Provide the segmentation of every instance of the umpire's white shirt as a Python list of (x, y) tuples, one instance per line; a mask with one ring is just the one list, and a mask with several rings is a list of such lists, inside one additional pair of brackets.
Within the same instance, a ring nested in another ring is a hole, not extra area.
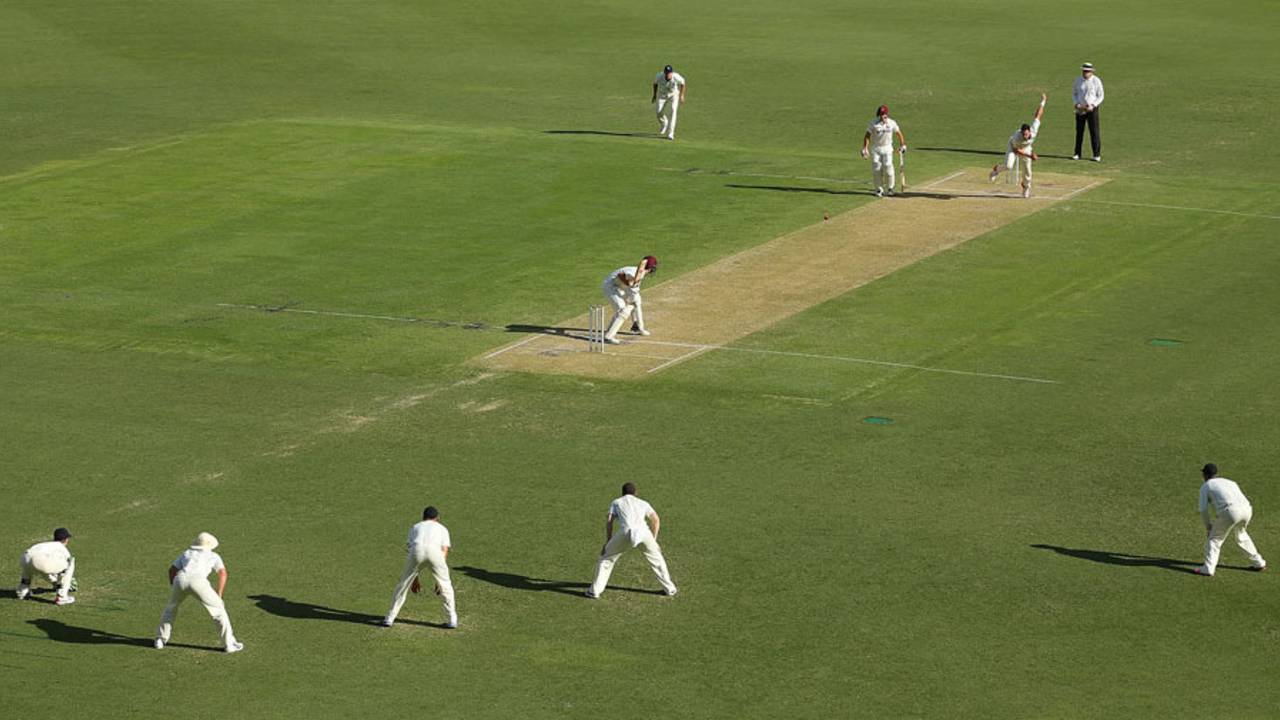
[(45, 541), (31, 546), (26, 552), (26, 559), (32, 567), (42, 573), (49, 575), (56, 575), (66, 571), (69, 566), (72, 556), (67, 546), (59, 541)]
[[(1104, 91), (1101, 79), (1094, 75), (1086, 80), (1083, 76), (1076, 78), (1073, 88), (1073, 102), (1077, 105), (1091, 105), (1096, 108), (1101, 105), (1104, 99)], [(1085, 112), (1077, 109), (1077, 113)]]
[(424, 552), (443, 553), (443, 548), (451, 546), (451, 539), (448, 529), (436, 520), (425, 520), (412, 526), (409, 533), (407, 543), (409, 551), (420, 550)]
[(1228, 507), (1233, 506), (1249, 507), (1250, 503), (1238, 485), (1232, 480), (1220, 477), (1216, 477), (1204, 482), (1201, 487), (1199, 501), (1199, 509), (1202, 515), (1208, 521), (1208, 509), (1210, 502), (1218, 514), (1223, 515)]
[(685, 84), (685, 79), (679, 73), (673, 72), (670, 79), (667, 79), (664, 72), (659, 72), (654, 81), (657, 86), (657, 96), (659, 99), (664, 98), (671, 98), (678, 97), (679, 91)]
[(192, 548), (185, 551), (177, 557), (172, 564), (179, 572), (191, 578), (207, 578), (211, 573), (226, 569), (223, 561), (219, 554), (211, 550), (201, 550)]

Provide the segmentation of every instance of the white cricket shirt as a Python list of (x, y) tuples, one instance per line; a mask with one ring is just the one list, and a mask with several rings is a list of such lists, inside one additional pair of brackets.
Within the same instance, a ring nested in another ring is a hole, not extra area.
[(1210, 502), (1219, 514), (1223, 513), (1228, 506), (1234, 505), (1249, 506), (1249, 502), (1235, 481), (1220, 477), (1216, 477), (1204, 482), (1201, 487), (1199, 499), (1199, 511), (1206, 516)]
[[(624, 289), (628, 287), (619, 279), (621, 275), (628, 275), (634, 278), (638, 273), (638, 267), (634, 266), (627, 266), (618, 269), (609, 274), (604, 281), (605, 287), (619, 288)], [(638, 289), (640, 282), (631, 287)]]
[(219, 554), (211, 550), (201, 550), (190, 548), (177, 557), (172, 564), (179, 572), (192, 577), (207, 578), (211, 573), (226, 569), (223, 561)]
[(1104, 99), (1104, 91), (1102, 81), (1096, 74), (1087, 79), (1082, 76), (1076, 78), (1073, 88), (1073, 104), (1077, 105), (1082, 104), (1092, 105), (1096, 107), (1101, 105)]
[(883, 150), (891, 150), (892, 146), (893, 134), (900, 131), (898, 124), (890, 118), (881, 121), (877, 118), (868, 124), (867, 132), (870, 133), (870, 144), (872, 148)]
[(67, 546), (59, 541), (45, 541), (32, 546), (27, 550), (32, 566), (41, 572), (47, 574), (56, 574), (64, 572), (68, 568), (72, 556)]
[(623, 495), (612, 502), (609, 508), (609, 516), (621, 523), (620, 532), (628, 532), (636, 530), (650, 530), (645, 519), (649, 514), (656, 514), (651, 505), (647, 502), (633, 495)]
[(654, 81), (657, 86), (657, 96), (660, 98), (666, 97), (667, 98), (676, 97), (681, 89), (685, 84), (685, 79), (679, 73), (673, 72), (670, 79), (667, 79), (664, 72), (659, 72)]
[(1024, 139), (1020, 128), (1013, 133), (1009, 139), (1009, 150), (1020, 149), (1030, 153), (1040, 125), (1040, 119), (1035, 119), (1030, 125), (1031, 138)]
[(410, 549), (418, 547), (441, 552), (446, 547), (451, 547), (451, 539), (448, 529), (436, 520), (427, 520), (414, 524), (410, 530), (407, 543)]

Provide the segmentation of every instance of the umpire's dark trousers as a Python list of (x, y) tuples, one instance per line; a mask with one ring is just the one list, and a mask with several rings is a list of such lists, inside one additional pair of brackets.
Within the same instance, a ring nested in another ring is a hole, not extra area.
[(1093, 155), (1096, 159), (1101, 156), (1101, 142), (1099, 126), (1099, 110), (1096, 108), (1092, 111), (1076, 115), (1076, 127), (1074, 155), (1079, 156), (1081, 151), (1085, 126), (1088, 125)]

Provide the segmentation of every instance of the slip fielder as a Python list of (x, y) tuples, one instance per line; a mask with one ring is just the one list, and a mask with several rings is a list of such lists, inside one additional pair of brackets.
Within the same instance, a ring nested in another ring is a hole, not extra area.
[[(660, 517), (649, 503), (637, 497), (635, 484), (628, 482), (622, 486), (622, 495), (610, 504), (606, 524), (606, 541), (601, 551), (594, 580), (585, 594), (588, 598), (597, 599), (603, 594), (614, 566), (621, 555), (631, 549), (639, 546), (667, 596), (677, 595), (677, 588), (671, 578), (665, 559), (657, 542), (657, 538), (660, 527)], [(615, 521), (619, 526), (615, 534)]]

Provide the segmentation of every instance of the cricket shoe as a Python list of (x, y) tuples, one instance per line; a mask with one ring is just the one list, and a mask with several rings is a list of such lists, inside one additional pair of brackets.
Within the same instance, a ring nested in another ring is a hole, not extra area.
[(16, 599), (21, 600), (27, 599), (31, 595), (31, 591), (29, 586), (20, 586), (16, 593)]
[(244, 644), (240, 642), (235, 642), (225, 648), (225, 653), (230, 654), (239, 652), (244, 650)]
[(998, 176), (999, 172), (999, 164), (994, 165), (989, 176), (990, 182), (994, 182)]
[(1264, 572), (1268, 566), (1264, 564), (1260, 566), (1251, 566), (1249, 569), (1254, 572)]
[(1092, 161), (1100, 163), (1102, 159), (1100, 155), (1092, 158)]
[(895, 191), (891, 188), (890, 188), (885, 191), (886, 196), (892, 197), (896, 195)]
[(1080, 155), (1078, 154), (1074, 154), (1071, 156), (1071, 160), (1076, 161), (1080, 160)]
[(379, 622), (379, 626), (385, 628), (389, 628), (393, 626), (393, 621), (386, 619), (384, 619)]
[(455, 619), (445, 624), (445, 629), (457, 629), (458, 623)]
[(674, 589), (669, 591), (664, 590), (664, 595), (668, 596), (669, 597), (673, 597), (678, 594), (678, 589)]
[(883, 197), (884, 195), (884, 191), (881, 187), (877, 187), (874, 193), (876, 197)]
[(599, 599), (599, 595), (597, 595), (589, 589), (584, 592), (584, 597), (594, 600)]
[(603, 342), (613, 345), (617, 345), (622, 342), (615, 337), (605, 337)]
[(153, 648), (157, 650), (163, 649), (165, 646), (165, 641), (157, 637), (153, 642)]
[(1202, 567), (1198, 567), (1193, 569), (1193, 573), (1200, 576), (1205, 577), (1212, 577), (1213, 575), (1205, 571)]
[(74, 604), (76, 601), (75, 597), (69, 595), (65, 596), (59, 596), (55, 598), (55, 604), (60, 606)]
[(1030, 188), (1024, 188), (1022, 193), (1022, 197), (1025, 198), (1030, 198), (1031, 194), (1031, 192)]

